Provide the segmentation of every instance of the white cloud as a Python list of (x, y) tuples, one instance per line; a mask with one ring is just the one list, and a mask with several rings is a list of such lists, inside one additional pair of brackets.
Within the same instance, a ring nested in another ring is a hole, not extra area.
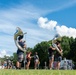
[(4, 57), (6, 54), (6, 56), (10, 56), (7, 52), (6, 50), (1, 50), (0, 53), (0, 57)]
[(71, 37), (76, 38), (76, 29), (71, 27), (68, 27), (64, 25), (60, 26), (56, 26), (56, 29), (57, 33), (58, 33), (63, 36), (65, 36), (63, 35), (67, 36)]
[(38, 23), (41, 28), (52, 30), (56, 27), (57, 23), (57, 22), (52, 20), (50, 21), (49, 22), (47, 18), (40, 17), (38, 20)]
[[(57, 21), (52, 20), (50, 21), (49, 22), (47, 18), (40, 17), (38, 21), (39, 26), (42, 28), (48, 29), (49, 30), (53, 32), (52, 33), (56, 34), (57, 33), (61, 35), (62, 36), (66, 36), (76, 38), (76, 29), (71, 27), (67, 27), (66, 25), (60, 25), (62, 26), (58, 25)], [(53, 29), (55, 31), (52, 31)]]

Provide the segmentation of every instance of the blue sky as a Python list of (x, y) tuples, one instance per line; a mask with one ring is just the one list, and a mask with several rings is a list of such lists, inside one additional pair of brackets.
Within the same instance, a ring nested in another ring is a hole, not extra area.
[(33, 47), (38, 43), (42, 41), (47, 41), (52, 39), (56, 33), (58, 33), (62, 36), (67, 35), (65, 36), (71, 37), (71, 36), (75, 38), (76, 36), (76, 0), (0, 0), (0, 57), (2, 57), (4, 55), (12, 55), (14, 51), (15, 53), (17, 49), (17, 47), (15, 45), (13, 38), (14, 38), (14, 34), (16, 30), (16, 27), (20, 27), (23, 31), (23, 32), (27, 32), (26, 37), (25, 35), (24, 40), (26, 39), (27, 48), (28, 47)]

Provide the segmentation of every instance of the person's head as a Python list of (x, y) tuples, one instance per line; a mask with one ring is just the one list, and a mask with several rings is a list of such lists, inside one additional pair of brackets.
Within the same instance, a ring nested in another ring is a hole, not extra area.
[(21, 41), (23, 37), (23, 35), (20, 35), (18, 38), (19, 41)]
[(31, 55), (32, 53), (33, 52), (29, 52), (27, 53)]
[(56, 40), (56, 44), (59, 45), (61, 42), (62, 41)]
[(32, 54), (32, 52), (28, 51), (27, 50), (27, 54)]
[(36, 55), (39, 53), (35, 52)]
[(57, 40), (56, 43), (57, 46), (60, 47), (60, 41)]

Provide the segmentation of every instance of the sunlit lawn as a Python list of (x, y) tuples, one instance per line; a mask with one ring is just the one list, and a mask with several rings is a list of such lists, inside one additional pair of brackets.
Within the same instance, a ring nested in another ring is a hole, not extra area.
[(6, 69), (1, 70), (0, 68), (0, 75), (76, 75), (76, 70), (14, 70), (8, 69), (10, 70)]

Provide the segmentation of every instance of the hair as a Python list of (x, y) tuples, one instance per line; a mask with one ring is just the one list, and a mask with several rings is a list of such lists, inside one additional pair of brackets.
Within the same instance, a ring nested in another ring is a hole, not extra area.
[(59, 40), (56, 41), (59, 43), (61, 43), (61, 41)]
[(61, 43), (61, 41), (57, 40), (56, 39), (56, 43), (57, 45)]
[(18, 38), (18, 40), (21, 40), (23, 37), (23, 35), (20, 35)]

